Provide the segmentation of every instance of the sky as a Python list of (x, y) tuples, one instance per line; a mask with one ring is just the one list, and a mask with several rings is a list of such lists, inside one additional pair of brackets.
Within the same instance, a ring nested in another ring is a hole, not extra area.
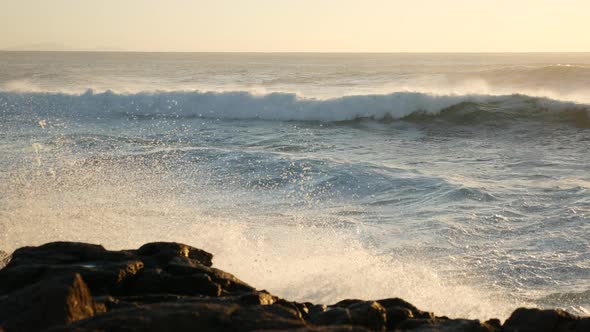
[(17, 50), (85, 50), (231, 52), (590, 52), (590, 0), (210, 0), (0, 0), (0, 49)]

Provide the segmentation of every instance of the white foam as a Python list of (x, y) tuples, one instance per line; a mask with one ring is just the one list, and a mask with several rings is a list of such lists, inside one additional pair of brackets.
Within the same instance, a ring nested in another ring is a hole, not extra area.
[(274, 93), (263, 95), (256, 95), (246, 92), (209, 92), (187, 91), (165, 92), (145, 92), (133, 94), (119, 94), (109, 91), (97, 94), (90, 90), (81, 95), (44, 93), (0, 93), (0, 101), (14, 108), (15, 112), (38, 112), (46, 115), (75, 117), (80, 116), (88, 116), (95, 119), (112, 116), (147, 117), (167, 116), (172, 117), (183, 117), (187, 116), (220, 119), (246, 119), (314, 121), (347, 121), (361, 118), (380, 119), (390, 118), (398, 119), (417, 112), (436, 114), (454, 105), (471, 102), (480, 103), (495, 103), (496, 107), (514, 111), (542, 111), (546, 109), (557, 111), (572, 109), (590, 109), (587, 105), (542, 98), (536, 98), (520, 95), (441, 95), (413, 92), (398, 92), (381, 95), (368, 95), (348, 96), (326, 99), (305, 98), (289, 93)]
[[(252, 195), (234, 190), (218, 192), (212, 187), (205, 186), (193, 193), (191, 203), (185, 203), (175, 195), (175, 184), (168, 181), (165, 175), (152, 169), (139, 167), (128, 169), (122, 165), (99, 164), (92, 166), (69, 163), (65, 154), (60, 160), (72, 166), (68, 170), (23, 172), (0, 186), (3, 193), (0, 226), (4, 228), (2, 235), (3, 250), (9, 251), (24, 245), (36, 245), (51, 241), (62, 240), (98, 243), (114, 249), (135, 248), (148, 241), (174, 241), (183, 242), (215, 253), (215, 266), (234, 274), (256, 287), (293, 300), (330, 304), (345, 298), (375, 299), (393, 297), (401, 297), (422, 309), (453, 317), (482, 318), (496, 317), (505, 318), (520, 304), (505, 294), (491, 291), (484, 280), (454, 279), (445, 274), (450, 261), (437, 261), (424, 257), (379, 252), (362, 241), (364, 230), (362, 226), (339, 228), (326, 223), (320, 209), (310, 206), (272, 212), (257, 213), (255, 208), (244, 209), (244, 198)], [(257, 200), (273, 199), (259, 194)]]

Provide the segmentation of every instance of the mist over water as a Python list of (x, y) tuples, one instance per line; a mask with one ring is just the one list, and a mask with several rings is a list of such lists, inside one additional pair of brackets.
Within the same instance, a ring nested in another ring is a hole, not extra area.
[(582, 316), (590, 311), (590, 175), (589, 132), (590, 58), (587, 54), (489, 55), (398, 55), (130, 54), (32, 53), (0, 52), (0, 250), (8, 251), (59, 239), (100, 243), (109, 248), (133, 248), (149, 241), (180, 241), (215, 253), (215, 264), (255, 286), (292, 300), (333, 303), (344, 298), (401, 297), (425, 310), (456, 317), (505, 319), (518, 306), (562, 307)]

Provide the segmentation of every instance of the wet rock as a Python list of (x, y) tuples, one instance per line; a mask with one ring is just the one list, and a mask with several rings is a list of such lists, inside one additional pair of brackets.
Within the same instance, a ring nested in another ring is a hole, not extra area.
[(408, 309), (412, 313), (412, 317), (426, 319), (434, 318), (435, 317), (433, 313), (429, 312), (422, 311), (418, 309), (414, 306), (406, 301), (402, 299), (396, 298), (391, 298), (385, 299), (375, 301), (388, 310), (394, 308)]
[(309, 309), (306, 303), (291, 302), (283, 299), (279, 299), (275, 302), (277, 306), (278, 305), (284, 306), (288, 308), (292, 309), (298, 312), (299, 317), (304, 318), (308, 318), (309, 314)]
[(387, 321), (387, 329), (394, 329), (398, 327), (402, 322), (408, 319), (413, 319), (414, 317), (412, 311), (406, 308), (394, 307), (386, 309)]
[[(255, 292), (248, 293), (238, 296), (239, 303), (246, 305), (271, 305), (277, 302), (278, 298), (272, 295), (266, 291), (253, 291)], [(298, 310), (297, 307), (286, 306), (289, 308), (294, 310)], [(285, 304), (289, 302), (284, 301)]]
[(450, 332), (460, 331), (465, 332), (501, 332), (495, 326), (491, 326), (478, 320), (450, 319), (433, 318), (431, 319), (412, 319), (406, 320), (400, 324), (396, 329), (404, 331), (414, 331), (419, 332), (423, 331)]
[(108, 251), (101, 246), (82, 243), (56, 242), (36, 247), (26, 247), (17, 250), (4, 268), (0, 269), (0, 332), (53, 330), (51, 331), (192, 331), (196, 329), (204, 331), (249, 331), (253, 330), (284, 331), (464, 331), (482, 332), (517, 331), (590, 331), (590, 318), (576, 317), (559, 310), (518, 309), (502, 327), (499, 320), (490, 320), (482, 323), (478, 320), (451, 319), (420, 310), (402, 299), (392, 298), (375, 301), (348, 299), (329, 306), (319, 304), (294, 302), (279, 298), (264, 290), (259, 291), (229, 273), (212, 267), (212, 254), (183, 244), (166, 242), (149, 243), (136, 250)]
[(0, 271), (0, 294), (9, 291), (25, 287), (48, 277), (61, 276), (69, 276), (77, 273), (80, 274), (92, 292), (97, 295), (102, 294), (117, 293), (124, 287), (127, 281), (143, 268), (143, 263), (139, 261), (101, 262), (77, 262), (67, 265), (63, 264), (59, 265), (55, 264), (42, 264), (32, 263), (27, 265), (23, 263), (15, 264), (11, 263)]
[(195, 260), (201, 264), (208, 267), (212, 266), (212, 261), (213, 255), (205, 251), (183, 244), (171, 242), (157, 242), (145, 244), (136, 251), (139, 256), (150, 257), (160, 263), (164, 263), (168, 262), (174, 258), (179, 257), (189, 258)]
[(241, 292), (251, 292), (255, 288), (240, 280), (231, 274), (218, 269), (201, 264), (196, 260), (185, 257), (175, 257), (170, 260), (163, 268), (166, 272), (177, 275), (187, 275), (199, 273), (207, 274), (214, 282), (220, 285), (224, 293)]
[(370, 301), (366, 301), (368, 302), (356, 303), (347, 307), (350, 312), (353, 325), (360, 325), (368, 328), (372, 330), (377, 331), (385, 330), (387, 320), (386, 315), (386, 311), (378, 302)]
[(44, 264), (71, 264), (83, 262), (102, 261), (123, 261), (134, 260), (135, 256), (131, 253), (123, 251), (108, 251), (100, 245), (96, 245), (84, 243), (72, 242), (54, 242), (36, 247), (25, 247), (18, 249), (14, 252), (10, 261), (7, 267), (13, 267), (21, 265)]
[(86, 285), (78, 273), (67, 277), (62, 276), (44, 279), (38, 283), (11, 293), (0, 298), (0, 325), (6, 332), (19, 331), (38, 331), (51, 326), (71, 323), (80, 320), (90, 317), (105, 311), (105, 306), (95, 303)]
[(582, 318), (572, 315), (560, 309), (554, 310), (545, 310), (535, 309), (519, 308), (513, 312), (509, 318), (504, 324), (503, 331), (508, 332), (555, 332), (570, 331), (575, 332), (590, 331), (590, 317)]
[(115, 332), (120, 331), (169, 332), (196, 331), (242, 331), (265, 330), (290, 330), (307, 327), (306, 323), (281, 307), (267, 306), (239, 307), (239, 305), (231, 304), (222, 305), (218, 304), (184, 304), (166, 303), (143, 306), (137, 308), (114, 311), (66, 326), (52, 329), (53, 332), (62, 331), (110, 331)]
[(207, 274), (201, 273), (196, 273), (188, 275), (173, 275), (158, 268), (154, 269), (147, 269), (139, 274), (134, 280), (129, 282), (128, 288), (125, 293), (129, 295), (144, 294), (159, 294), (168, 293), (182, 295), (195, 295), (220, 296), (221, 292), (221, 286), (213, 281)]
[(362, 326), (374, 331), (378, 331), (385, 330), (387, 321), (386, 310), (378, 302), (355, 300), (344, 300), (333, 305), (327, 308), (323, 311), (315, 310), (310, 313), (310, 321), (315, 324), (320, 325), (357, 325)]
[(502, 330), (502, 326), (500, 320), (498, 319), (489, 319), (482, 324), (487, 327), (489, 330), (494, 331), (500, 332)]
[(330, 307), (323, 310), (325, 311), (315, 310), (309, 314), (309, 320), (312, 324), (319, 325), (352, 325), (352, 319), (349, 310), (345, 308), (339, 307)]
[(286, 331), (293, 332), (366, 332), (371, 331), (365, 328), (360, 326), (342, 325), (338, 325), (334, 326), (321, 326), (309, 327), (301, 329), (289, 330), (270, 330), (276, 332), (283, 331), (288, 332)]

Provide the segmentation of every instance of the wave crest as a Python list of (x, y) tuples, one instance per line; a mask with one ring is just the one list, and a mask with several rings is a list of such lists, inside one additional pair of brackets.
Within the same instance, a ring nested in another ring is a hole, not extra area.
[(579, 127), (590, 127), (590, 105), (517, 94), (511, 95), (438, 95), (415, 92), (397, 92), (380, 95), (361, 95), (324, 99), (304, 98), (291, 93), (276, 93), (257, 95), (242, 91), (224, 92), (179, 91), (169, 92), (145, 92), (129, 94), (120, 94), (109, 91), (98, 93), (88, 90), (84, 94), (0, 92), (0, 112), (7, 114), (29, 114), (44, 118), (54, 116), (66, 117), (115, 118), (125, 117), (138, 119), (198, 117), (220, 119), (259, 119), (263, 120), (337, 122), (365, 119), (386, 120), (431, 121), (435, 118), (457, 122), (484, 122), (488, 120), (496, 121), (500, 119), (537, 119), (572, 122)]

